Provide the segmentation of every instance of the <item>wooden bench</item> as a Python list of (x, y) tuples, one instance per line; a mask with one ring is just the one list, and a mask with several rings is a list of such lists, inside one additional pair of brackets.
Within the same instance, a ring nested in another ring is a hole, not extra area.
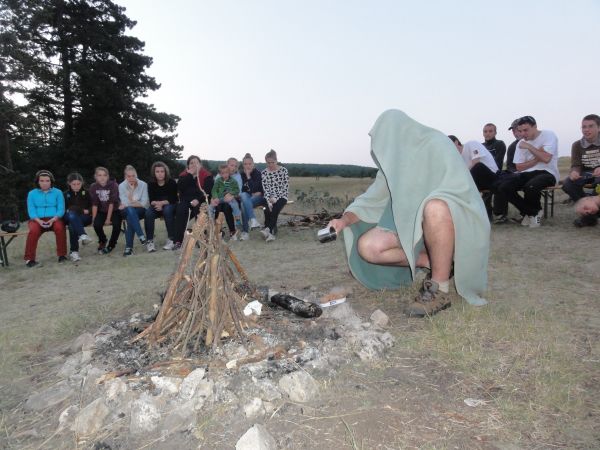
[[(544, 219), (548, 219), (548, 210), (550, 207), (550, 217), (553, 217), (554, 213), (554, 207), (555, 191), (563, 188), (560, 184), (555, 186), (551, 186), (542, 190), (541, 193), (541, 198), (543, 202), (543, 215)], [(491, 192), (490, 190), (483, 190), (479, 191), (482, 196)]]
[(28, 231), (19, 231), (12, 233), (0, 232), (0, 262), (3, 267), (8, 267), (9, 265), (7, 251), (8, 246), (16, 237), (28, 234)]

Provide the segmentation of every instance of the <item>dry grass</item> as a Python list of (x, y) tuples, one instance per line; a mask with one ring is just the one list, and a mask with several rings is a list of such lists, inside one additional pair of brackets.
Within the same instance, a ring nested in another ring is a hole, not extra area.
[[(555, 446), (593, 448), (600, 444), (600, 435), (596, 426), (600, 412), (600, 312), (597, 307), (600, 252), (597, 229), (573, 229), (572, 208), (559, 204), (564, 197), (558, 194), (554, 218), (546, 221), (541, 229), (527, 229), (516, 225), (494, 226), (492, 230), (492, 249), (489, 268), (489, 306), (474, 309), (459, 301), (449, 310), (427, 321), (406, 320), (396, 299), (406, 300), (414, 290), (397, 293), (364, 291), (349, 277), (341, 243), (317, 245), (312, 230), (300, 231), (281, 226), (279, 239), (268, 246), (253, 232), (251, 241), (233, 243), (233, 248), (252, 279), (261, 284), (290, 289), (312, 286), (326, 288), (340, 283), (355, 287), (355, 304), (380, 305), (391, 317), (397, 342), (394, 352), (405, 352), (417, 359), (441, 365), (461, 380), (459, 402), (468, 397), (483, 399), (489, 412), (488, 430), (495, 440), (520, 447), (545, 448)], [(142, 253), (138, 245), (135, 257), (121, 257), (123, 237), (114, 254), (107, 257), (95, 255), (94, 248), (84, 247), (82, 263), (58, 265), (55, 261), (53, 235), (44, 235), (38, 252), (46, 267), (31, 270), (24, 268), (21, 262), (24, 240), (14, 242), (9, 248), (12, 266), (0, 271), (0, 308), (3, 326), (0, 332), (0, 407), (6, 411), (21, 401), (49, 367), (44, 358), (54, 349), (85, 330), (93, 330), (101, 324), (140, 310), (149, 311), (157, 301), (175, 264), (173, 252)], [(291, 191), (312, 189), (342, 198), (357, 196), (371, 181), (335, 178), (292, 179)], [(350, 421), (338, 436), (352, 448), (361, 448), (369, 442)], [(402, 442), (419, 442), (423, 448), (443, 448), (444, 443), (419, 440), (418, 436), (403, 434)], [(298, 202), (288, 207), (289, 211), (303, 210), (307, 205)], [(8, 430), (7, 417), (0, 416), (0, 425)], [(164, 230), (159, 226), (158, 244), (162, 242)], [(379, 368), (368, 368), (376, 378)]]

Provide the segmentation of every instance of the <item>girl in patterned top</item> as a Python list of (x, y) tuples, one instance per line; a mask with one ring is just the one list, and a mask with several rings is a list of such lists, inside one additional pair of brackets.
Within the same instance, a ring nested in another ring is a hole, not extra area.
[(265, 228), (261, 231), (267, 242), (274, 241), (277, 230), (277, 221), (279, 214), (287, 202), (289, 185), (289, 175), (286, 168), (277, 164), (277, 155), (275, 151), (271, 150), (266, 154), (265, 159), (267, 168), (261, 172), (261, 176), (264, 193), (264, 197), (262, 203), (265, 207)]

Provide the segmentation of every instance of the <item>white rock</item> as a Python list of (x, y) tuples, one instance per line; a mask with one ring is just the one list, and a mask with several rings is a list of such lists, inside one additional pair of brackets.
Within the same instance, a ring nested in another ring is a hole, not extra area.
[(79, 407), (76, 405), (71, 405), (61, 412), (59, 419), (59, 425), (58, 429), (59, 431), (69, 427), (73, 424), (76, 417), (79, 411)]
[(163, 435), (169, 435), (178, 431), (188, 431), (194, 428), (196, 417), (196, 412), (192, 409), (191, 409), (184, 406), (168, 412), (164, 420), (160, 424), (159, 429)]
[(198, 368), (191, 372), (183, 381), (180, 388), (179, 393), (179, 398), (182, 400), (188, 400), (192, 398), (198, 386), (203, 378), (205, 374), (205, 368)]
[(128, 391), (127, 384), (120, 378), (115, 378), (105, 382), (104, 384), (106, 388), (106, 399), (110, 401), (114, 401), (118, 399), (121, 395)]
[(162, 393), (173, 395), (178, 393), (182, 382), (181, 378), (174, 377), (170, 377), (152, 376), (151, 379), (152, 382), (156, 388), (161, 390)]
[(90, 436), (95, 434), (102, 427), (104, 420), (108, 415), (110, 411), (104, 403), (103, 398), (98, 398), (82, 409), (76, 417), (72, 428), (74, 432), (80, 436)]
[(275, 439), (271, 436), (263, 425), (259, 424), (256, 424), (248, 430), (238, 441), (235, 448), (237, 450), (276, 450), (277, 446)]
[(371, 314), (370, 318), (371, 322), (376, 325), (383, 328), (387, 327), (389, 323), (389, 318), (384, 312), (379, 309), (377, 309)]
[(317, 395), (319, 390), (318, 385), (312, 376), (304, 371), (300, 370), (300, 371), (293, 372), (282, 377), (279, 381), (278, 386), (292, 401), (301, 403), (308, 402)]
[(54, 385), (49, 387), (43, 391), (32, 395), (29, 397), (25, 404), (25, 409), (28, 410), (39, 411), (58, 404), (70, 397), (74, 392), (74, 391), (65, 379), (64, 380)]
[(82, 360), (82, 351), (68, 357), (59, 371), (58, 374), (59, 377), (67, 378), (73, 375), (80, 369)]
[(92, 334), (86, 332), (77, 337), (73, 342), (70, 347), (72, 353), (76, 353), (82, 351), (93, 350), (95, 345), (95, 340)]
[(130, 431), (133, 434), (140, 434), (150, 432), (156, 429), (161, 419), (160, 409), (151, 396), (145, 393), (143, 393), (138, 400), (132, 401), (131, 408)]
[(246, 417), (250, 419), (261, 417), (265, 414), (265, 409), (262, 400), (256, 397), (249, 403), (244, 406), (244, 412)]

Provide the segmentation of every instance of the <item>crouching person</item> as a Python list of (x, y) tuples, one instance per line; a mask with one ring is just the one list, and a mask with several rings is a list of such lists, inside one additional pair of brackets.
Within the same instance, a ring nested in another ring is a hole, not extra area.
[(394, 289), (412, 283), (418, 269), (425, 269), (429, 272), (418, 295), (406, 308), (406, 315), (419, 317), (430, 316), (450, 306), (449, 284), (453, 265), (456, 289), (471, 305), (482, 305), (487, 302), (480, 296), (486, 289), (490, 226), (482, 200), (469, 172), (448, 138), (438, 131), (420, 124), (399, 110), (388, 110), (379, 117), (370, 133), (373, 159), (379, 170), (373, 184), (348, 207), (341, 218), (333, 220), (328, 224), (337, 231), (343, 231), (348, 261), (352, 273), (362, 284), (371, 289)]
[(67, 248), (66, 243), (66, 232), (64, 223), (62, 219), (64, 215), (65, 209), (63, 194), (59, 189), (53, 187), (54, 181), (54, 177), (50, 171), (45, 170), (41, 170), (36, 173), (35, 180), (36, 187), (28, 193), (27, 200), (27, 208), (29, 217), (28, 228), (29, 232), (27, 236), (24, 257), (27, 267), (31, 268), (40, 264), (36, 261), (37, 246), (39, 239), (44, 232), (53, 231), (55, 234), (57, 254), (59, 263), (66, 261)]

